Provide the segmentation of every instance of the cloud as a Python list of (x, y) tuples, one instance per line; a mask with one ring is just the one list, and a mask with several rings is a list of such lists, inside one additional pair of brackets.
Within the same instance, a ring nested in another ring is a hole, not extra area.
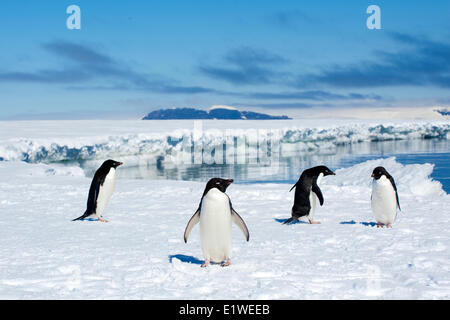
[(244, 85), (265, 84), (272, 83), (280, 78), (286, 77), (289, 74), (273, 70), (273, 66), (277, 66), (288, 63), (288, 61), (279, 55), (273, 54), (265, 50), (246, 47), (242, 47), (231, 51), (226, 54), (223, 60), (230, 66), (228, 67), (220, 67), (208, 65), (203, 65), (199, 66), (199, 70), (206, 75), (211, 78), (228, 82), (235, 85)]
[[(251, 92), (226, 91), (197, 85), (184, 85), (178, 81), (154, 74), (146, 73), (137, 70), (111, 56), (89, 46), (60, 40), (43, 44), (42, 48), (52, 55), (61, 60), (61, 66), (53, 69), (40, 69), (26, 72), (20, 71), (0, 72), (0, 82), (39, 83), (57, 85), (62, 85), (66, 90), (115, 91), (127, 91), (172, 94), (211, 94), (224, 97), (237, 97), (255, 101), (269, 100), (279, 102), (290, 100), (297, 100), (292, 105), (303, 107), (303, 101), (324, 101), (381, 100), (380, 96), (374, 94), (348, 93), (338, 93), (322, 90), (314, 90), (267, 92), (263, 91)], [(248, 47), (241, 47), (230, 51), (223, 56), (221, 65), (226, 64), (225, 67), (207, 66), (200, 66), (202, 72), (213, 78), (229, 82), (238, 85), (262, 85), (275, 83), (286, 88), (293, 75), (279, 70), (288, 64), (288, 60), (278, 55), (265, 50)], [(404, 42), (413, 40), (403, 38)]]
[(43, 43), (43, 47), (49, 51), (55, 54), (69, 59), (77, 63), (98, 65), (113, 64), (114, 62), (111, 57), (98, 52), (89, 47), (65, 41), (56, 41), (44, 44)]
[(211, 78), (222, 80), (237, 85), (264, 84), (270, 83), (271, 79), (274, 74), (273, 72), (269, 70), (264, 68), (256, 67), (234, 68), (233, 69), (216, 67), (208, 66), (201, 66), (200, 71)]
[(71, 83), (83, 81), (88, 80), (92, 78), (90, 74), (82, 70), (76, 69), (72, 69), (50, 70), (44, 69), (34, 72), (8, 72), (0, 73), (0, 82), (24, 82), (47, 83)]
[(444, 88), (450, 87), (450, 43), (443, 43), (432, 41), (426, 38), (413, 36), (399, 33), (390, 33), (389, 37), (396, 42), (405, 47), (397, 52), (377, 51), (377, 60), (367, 61), (361, 61), (357, 63), (341, 66), (334, 66), (320, 70), (320, 72), (306, 75), (300, 75), (294, 84), (297, 87), (302, 87), (314, 85), (324, 85), (341, 88), (357, 88), (380, 87), (407, 86), (432, 86)]
[[(54, 41), (41, 46), (47, 51), (63, 59), (64, 65), (58, 69), (43, 69), (35, 71), (25, 72), (0, 72), (0, 82), (20, 82), (61, 84), (65, 85), (70, 84), (67, 88), (73, 90), (137, 90), (153, 92), (172, 93), (190, 94), (214, 92), (214, 89), (206, 88), (199, 86), (185, 86), (181, 85), (176, 81), (155, 75), (139, 72), (107, 55), (85, 45), (77, 44), (65, 41)], [(95, 81), (101, 81), (103, 85), (98, 85)]]
[(236, 105), (241, 105), (247, 107), (256, 107), (260, 108), (277, 109), (301, 109), (310, 108), (316, 106), (332, 106), (329, 104), (324, 104), (316, 105), (309, 103), (297, 102), (294, 102), (290, 103), (261, 103), (257, 104), (239, 103), (233, 104)]
[(311, 23), (315, 20), (304, 12), (300, 10), (286, 10), (282, 11), (278, 11), (271, 14), (265, 17), (265, 21), (282, 28), (295, 30), (300, 27), (300, 23), (305, 22)]
[(283, 92), (274, 93), (264, 92), (258, 92), (247, 94), (245, 95), (250, 98), (270, 100), (313, 100), (317, 101), (332, 100), (380, 100), (383, 98), (381, 96), (373, 94), (361, 94), (357, 93), (339, 94), (331, 92), (320, 90), (311, 90), (309, 91)]
[[(380, 106), (376, 101), (352, 101), (350, 100), (341, 102), (337, 101), (306, 102), (302, 101), (284, 102), (265, 102), (257, 103), (235, 102), (231, 105), (238, 105), (246, 107), (252, 107), (274, 109), (296, 109), (319, 108), (352, 108), (371, 107), (376, 108)], [(383, 103), (383, 107), (392, 106), (388, 101), (387, 103)]]
[(126, 84), (100, 85), (87, 86), (85, 85), (78, 85), (68, 86), (67, 89), (73, 90), (84, 91), (88, 90), (107, 91), (113, 90), (114, 91), (145, 91), (163, 93), (195, 94), (208, 93), (216, 93), (220, 94), (220, 91), (213, 89), (203, 87), (199, 86), (184, 86), (170, 85), (163, 82), (151, 81), (146, 82), (138, 86)]
[(232, 50), (225, 55), (225, 60), (233, 64), (243, 67), (250, 65), (273, 64), (282, 64), (287, 62), (286, 59), (276, 54), (274, 54), (262, 49), (257, 50), (257, 49), (249, 47), (243, 47)]

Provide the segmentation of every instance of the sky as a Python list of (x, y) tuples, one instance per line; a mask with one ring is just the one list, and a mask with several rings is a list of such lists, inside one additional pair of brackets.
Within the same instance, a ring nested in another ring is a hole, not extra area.
[[(206, 109), (213, 105), (230, 105), (242, 109), (294, 116), (298, 111), (313, 108), (338, 108), (450, 106), (450, 1), (303, 1), (299, 0), (219, 1), (177, 1), (173, 0), (145, 1), (132, 0), (122, 1), (66, 1), (62, 0), (48, 1), (3, 0), (0, 5), (0, 120), (23, 119), (137, 119), (156, 108), (193, 107)], [(79, 6), (81, 13), (81, 29), (68, 29), (66, 23), (70, 15), (65, 10), (71, 5)], [(368, 29), (367, 20), (372, 14), (365, 12), (370, 4), (380, 7), (381, 29)]]

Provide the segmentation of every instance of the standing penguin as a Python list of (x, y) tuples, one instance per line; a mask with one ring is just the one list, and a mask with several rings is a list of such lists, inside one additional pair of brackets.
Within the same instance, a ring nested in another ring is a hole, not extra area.
[(336, 175), (330, 169), (325, 166), (317, 166), (312, 168), (304, 170), (296, 184), (290, 189), (296, 188), (294, 202), (291, 213), (292, 217), (285, 221), (284, 224), (290, 223), (298, 220), (307, 221), (311, 224), (318, 224), (321, 222), (314, 221), (313, 218), (315, 211), (317, 199), (322, 207), (324, 201), (322, 193), (319, 187), (321, 181), (324, 176), (331, 175)]
[(86, 210), (83, 215), (71, 221), (81, 220), (94, 217), (103, 222), (109, 222), (102, 218), (102, 214), (106, 207), (114, 191), (115, 185), (115, 175), (117, 167), (124, 163), (111, 160), (106, 160), (96, 172), (94, 176), (90, 187)]
[(233, 181), (232, 179), (211, 178), (208, 182), (205, 189), (198, 208), (187, 224), (184, 235), (184, 240), (186, 244), (192, 228), (200, 221), (200, 236), (205, 262), (201, 267), (207, 267), (211, 261), (219, 263), (223, 262), (221, 266), (228, 266), (231, 264), (232, 242), (232, 221), (242, 230), (247, 241), (249, 241), (249, 232), (245, 223), (238, 213), (233, 209), (231, 201), (225, 192), (227, 188)]
[(388, 173), (384, 167), (379, 166), (374, 169), (371, 177), (374, 178), (372, 184), (371, 206), (377, 223), (377, 227), (385, 227), (383, 226), (391, 227), (396, 217), (397, 209), (401, 210), (396, 186), (395, 182), (392, 176)]

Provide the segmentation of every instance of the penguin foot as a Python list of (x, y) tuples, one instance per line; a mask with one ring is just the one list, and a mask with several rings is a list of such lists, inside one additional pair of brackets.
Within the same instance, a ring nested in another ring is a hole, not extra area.
[(210, 265), (210, 260), (205, 260), (205, 262), (200, 266), (203, 268), (204, 268)]
[(229, 258), (222, 264), (220, 265), (223, 267), (230, 266), (231, 264), (231, 259)]
[(317, 221), (309, 220), (310, 224), (321, 224), (321, 222)]
[(102, 222), (107, 222), (109, 221), (104, 219), (100, 217), (97, 219)]
[(392, 224), (390, 223), (389, 223), (385, 226), (388, 228), (392, 228)]
[(377, 224), (377, 228), (384, 228), (385, 225), (382, 223), (378, 222)]

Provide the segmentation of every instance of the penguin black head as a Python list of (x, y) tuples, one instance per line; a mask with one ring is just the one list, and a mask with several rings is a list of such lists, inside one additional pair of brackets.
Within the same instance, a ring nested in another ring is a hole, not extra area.
[(121, 162), (120, 162), (113, 160), (109, 159), (111, 160), (106, 160), (102, 165), (102, 167), (108, 168), (112, 168), (116, 169), (119, 166), (124, 164)]
[(377, 180), (383, 175), (385, 175), (387, 177), (391, 176), (389, 174), (384, 167), (380, 166), (378, 167), (376, 167), (373, 171), (371, 177)]
[(219, 189), (221, 192), (225, 192), (228, 187), (234, 180), (232, 179), (225, 179), (217, 178), (213, 178), (209, 180), (206, 186), (204, 194), (205, 195), (210, 189), (215, 188)]
[(316, 176), (317, 176), (321, 173), (325, 176), (331, 175), (335, 175), (335, 173), (331, 171), (328, 167), (321, 165), (322, 166), (318, 166), (308, 169), (309, 170), (311, 175)]

